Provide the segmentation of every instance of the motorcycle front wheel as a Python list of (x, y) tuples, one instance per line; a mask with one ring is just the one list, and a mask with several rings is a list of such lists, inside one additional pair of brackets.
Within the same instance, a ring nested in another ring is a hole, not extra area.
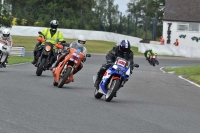
[(151, 59), (152, 65), (155, 66), (155, 61), (156, 63), (155, 59)]
[(73, 68), (68, 67), (65, 72), (64, 74), (63, 72), (63, 74), (60, 78), (58, 85), (58, 88), (62, 88), (66, 81), (69, 77), (71, 73), (72, 69)]
[(46, 60), (47, 59), (43, 58), (42, 59), (38, 67), (37, 66), (36, 74), (37, 76), (41, 76), (44, 68), (44, 63), (45, 65)]
[(114, 80), (113, 80), (111, 84), (111, 86), (107, 93), (105, 97), (106, 102), (110, 102), (116, 94), (118, 90), (120, 87), (121, 81), (118, 79)]

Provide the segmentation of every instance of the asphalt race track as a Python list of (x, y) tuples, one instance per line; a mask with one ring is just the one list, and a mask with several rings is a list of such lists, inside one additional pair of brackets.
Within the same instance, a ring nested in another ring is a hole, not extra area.
[(157, 57), (161, 65), (154, 67), (149, 65), (143, 57), (135, 57), (134, 61), (140, 65), (140, 68), (135, 68), (131, 78), (124, 87), (119, 90), (116, 97), (110, 102), (105, 102), (104, 97), (99, 100), (95, 99), (93, 95), (94, 91), (92, 77), (99, 69), (104, 60), (105, 55), (92, 55), (92, 57), (87, 59), (83, 69), (75, 75), (75, 82), (66, 85), (62, 88), (53, 87), (53, 78), (50, 71), (45, 71), (42, 76), (38, 77), (35, 73), (36, 69), (33, 65), (29, 63), (18, 65), (10, 66), (0, 69), (1, 78), (0, 81), (0, 133), (200, 133), (200, 88), (181, 79), (176, 75), (163, 73), (159, 67), (176, 66), (199, 65), (200, 61), (197, 59), (177, 58), (165, 57)]

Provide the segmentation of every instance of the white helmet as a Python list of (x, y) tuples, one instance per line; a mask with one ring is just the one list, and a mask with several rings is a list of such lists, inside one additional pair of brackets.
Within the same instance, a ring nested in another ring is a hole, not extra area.
[(81, 46), (85, 44), (86, 43), (86, 39), (84, 35), (79, 35), (77, 38), (77, 42), (79, 46)]
[(8, 29), (4, 29), (2, 32), (2, 38), (5, 39), (9, 38), (10, 34), (10, 30)]

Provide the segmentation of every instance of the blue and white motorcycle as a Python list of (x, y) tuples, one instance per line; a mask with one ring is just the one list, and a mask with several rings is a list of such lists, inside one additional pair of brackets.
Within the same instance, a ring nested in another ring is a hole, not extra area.
[[(116, 97), (116, 94), (119, 89), (123, 86), (126, 81), (128, 81), (128, 80), (130, 76), (130, 62), (122, 58), (118, 57), (117, 58), (114, 64), (111, 65), (104, 74), (98, 87), (95, 89), (94, 96), (96, 99), (100, 99), (103, 95), (105, 95), (105, 99), (108, 103), (109, 102), (114, 98), (112, 97)], [(138, 68), (140, 66), (137, 64), (133, 64), (135, 65), (133, 66)], [(93, 76), (93, 80), (95, 84), (96, 76)]]

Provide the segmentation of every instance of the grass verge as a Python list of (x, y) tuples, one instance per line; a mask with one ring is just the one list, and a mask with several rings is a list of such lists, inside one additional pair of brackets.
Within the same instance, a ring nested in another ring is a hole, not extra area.
[[(87, 49), (88, 53), (105, 54), (109, 52), (116, 44), (117, 43), (105, 41), (91, 40), (87, 40), (87, 42), (85, 46)], [(23, 46), (25, 47), (25, 51), (33, 51), (36, 43), (37, 43), (36, 37), (22, 36), (13, 36), (12, 35), (13, 39), (14, 46)], [(10, 58), (8, 60), (8, 65), (21, 63), (26, 62), (31, 62), (33, 59), (33, 57), (28, 57), (10, 56)], [(134, 55), (143, 55), (143, 54), (138, 52), (138, 48), (132, 46), (131, 49), (134, 53)], [(76, 40), (74, 39), (69, 39), (65, 38), (65, 39), (67, 43), (71, 43), (72, 42)]]
[(200, 66), (184, 66), (186, 67), (174, 68), (165, 68), (164, 70), (168, 72), (173, 72), (178, 75), (181, 75), (190, 80), (198, 84), (200, 84)]
[[(91, 40), (87, 40), (87, 42), (85, 46), (87, 49), (88, 53), (89, 53), (106, 54), (108, 51), (112, 49), (112, 47), (116, 45), (116, 43), (112, 42), (105, 41)], [(14, 46), (23, 46), (25, 47), (25, 51), (33, 51), (36, 43), (37, 43), (36, 37), (22, 36), (13, 36), (13, 40)], [(138, 48), (132, 46), (131, 49), (134, 53), (136, 55), (141, 55), (143, 54), (138, 52)], [(75, 41), (75, 39), (71, 39), (65, 38), (65, 39), (67, 43), (71, 43), (71, 42)]]
[[(104, 41), (92, 40), (87, 40), (87, 42), (85, 46), (87, 49), (88, 53), (106, 54), (107, 53), (117, 44), (113, 42)], [(12, 35), (13, 39), (14, 46), (24, 46), (26, 52), (27, 51), (33, 51), (37, 42), (36, 37), (28, 36), (13, 36)], [(10, 57), (8, 60), (8, 65), (17, 64), (19, 63), (30, 62), (33, 60), (33, 57), (29, 57), (11, 56)], [(136, 47), (131, 47), (131, 49), (134, 53), (134, 55), (143, 55), (143, 54), (138, 52), (138, 48)], [(65, 39), (67, 43), (71, 43), (72, 42), (76, 40), (74, 39)]]
[(21, 63), (30, 62), (33, 60), (33, 57), (29, 56), (31, 57), (28, 56), (26, 57), (14, 56), (10, 56), (8, 59), (8, 65), (17, 64)]

